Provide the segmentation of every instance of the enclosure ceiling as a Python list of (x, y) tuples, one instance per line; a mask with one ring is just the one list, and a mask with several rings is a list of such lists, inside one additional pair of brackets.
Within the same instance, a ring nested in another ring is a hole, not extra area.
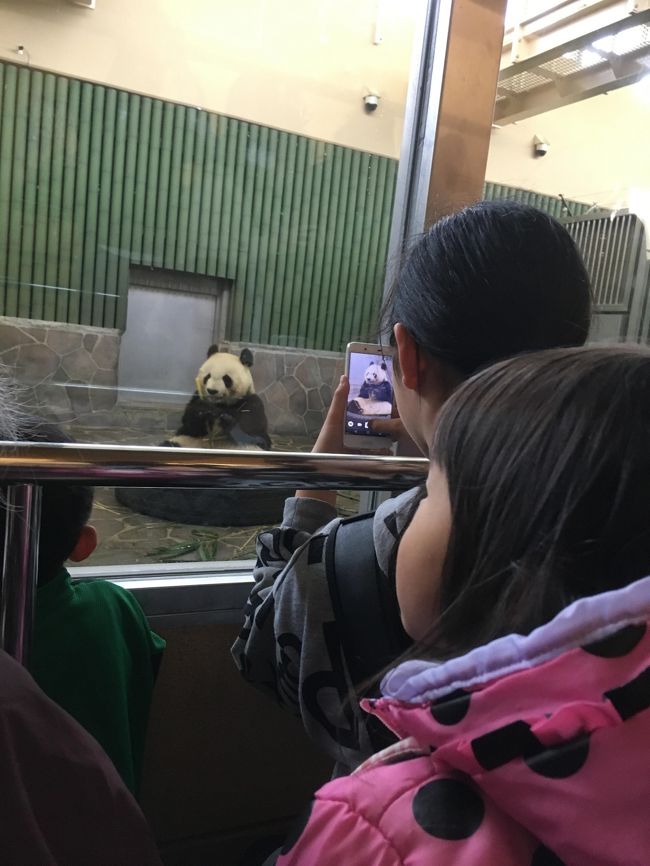
[(497, 91), (494, 123), (504, 125), (635, 83), (650, 73), (650, 10), (633, 15), (621, 22), (581, 36), (549, 50), (508, 66), (501, 71)]

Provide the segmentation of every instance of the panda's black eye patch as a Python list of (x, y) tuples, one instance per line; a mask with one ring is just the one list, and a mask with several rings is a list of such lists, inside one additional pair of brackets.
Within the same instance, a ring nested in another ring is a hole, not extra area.
[(224, 385), (229, 389), (233, 386), (233, 382), (232, 378), (228, 375), (225, 375), (221, 378), (223, 378)]
[(210, 374), (206, 374), (203, 378), (203, 383), (206, 384), (210, 378)]

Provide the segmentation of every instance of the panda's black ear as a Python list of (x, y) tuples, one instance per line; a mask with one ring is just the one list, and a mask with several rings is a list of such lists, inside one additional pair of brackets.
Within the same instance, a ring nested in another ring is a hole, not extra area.
[(253, 357), (252, 352), (247, 348), (243, 348), (240, 354), (240, 360), (243, 365), (248, 367), (252, 367), (253, 363)]
[(382, 362), (381, 365), (381, 369), (383, 370), (387, 370), (387, 367), (386, 362)]
[(214, 354), (218, 353), (219, 352), (219, 348), (217, 344), (212, 344), (209, 348), (207, 352), (207, 356), (205, 357), (209, 358)]

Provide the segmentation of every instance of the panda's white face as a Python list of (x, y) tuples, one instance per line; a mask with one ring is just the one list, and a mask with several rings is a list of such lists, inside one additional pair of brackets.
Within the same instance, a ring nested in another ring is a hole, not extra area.
[(197, 385), (200, 393), (203, 398), (211, 401), (225, 403), (234, 403), (249, 394), (254, 393), (254, 387), (250, 367), (244, 365), (238, 356), (224, 352), (217, 352), (209, 357), (199, 369)]
[(378, 364), (373, 362), (367, 368), (364, 376), (366, 384), (373, 385), (380, 384), (386, 380), (388, 375), (387, 372), (386, 365)]

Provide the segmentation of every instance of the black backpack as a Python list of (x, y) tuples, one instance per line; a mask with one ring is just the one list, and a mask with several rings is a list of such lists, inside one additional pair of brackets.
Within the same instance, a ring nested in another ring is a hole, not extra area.
[(363, 688), (360, 696), (373, 694), (377, 675), (411, 645), (411, 640), (402, 627), (395, 589), (378, 565), (373, 538), (373, 513), (341, 520), (329, 535), (325, 547), (325, 564), (329, 588), (344, 654), (353, 685)]

